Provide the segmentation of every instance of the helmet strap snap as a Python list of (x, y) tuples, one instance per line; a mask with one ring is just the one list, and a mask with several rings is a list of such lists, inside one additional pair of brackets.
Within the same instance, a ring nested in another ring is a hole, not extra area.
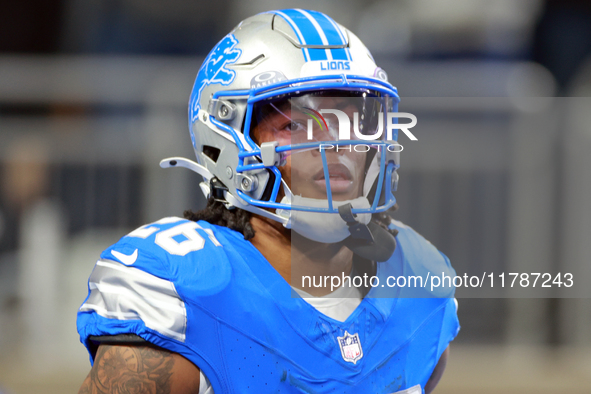
[(352, 212), (352, 206), (349, 202), (348, 204), (342, 205), (338, 207), (338, 212), (342, 219), (346, 222), (349, 227), (349, 231), (354, 239), (364, 240), (365, 241), (373, 244), (375, 240), (374, 239), (371, 232), (366, 224), (360, 222), (355, 219), (357, 215)]
[(210, 196), (214, 198), (215, 200), (223, 202), (226, 202), (225, 195), (224, 193), (228, 191), (229, 189), (216, 177), (212, 177), (210, 180)]

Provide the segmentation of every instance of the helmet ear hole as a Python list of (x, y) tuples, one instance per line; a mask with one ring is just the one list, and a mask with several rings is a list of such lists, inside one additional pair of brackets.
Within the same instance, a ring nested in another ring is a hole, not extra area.
[(215, 163), (217, 163), (221, 150), (218, 148), (211, 146), (207, 145), (203, 145), (203, 149), (202, 152)]

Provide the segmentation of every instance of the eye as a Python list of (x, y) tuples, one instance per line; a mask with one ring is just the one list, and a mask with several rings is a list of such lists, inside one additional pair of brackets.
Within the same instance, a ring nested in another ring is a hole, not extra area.
[(296, 120), (292, 120), (290, 121), (285, 123), (281, 129), (283, 131), (289, 132), (291, 133), (295, 132), (304, 131), (306, 130), (306, 126), (304, 122)]

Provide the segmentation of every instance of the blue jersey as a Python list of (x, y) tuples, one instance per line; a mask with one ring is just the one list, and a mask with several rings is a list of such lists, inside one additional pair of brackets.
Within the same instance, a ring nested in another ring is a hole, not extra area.
[[(166, 218), (133, 231), (102, 253), (89, 279), (89, 294), (78, 312), (77, 326), (82, 342), (91, 350), (89, 336), (135, 334), (160, 347), (180, 354), (198, 366), (209, 379), (216, 393), (393, 393), (409, 389), (408, 393), (421, 393), (442, 353), (459, 330), (453, 291), (433, 297), (407, 298), (395, 288), (374, 287), (345, 322), (335, 320), (319, 312), (303, 299), (293, 295), (291, 287), (250, 242), (244, 240), (242, 234), (224, 227), (176, 218)], [(385, 284), (388, 276), (455, 274), (447, 258), (411, 228), (395, 223), (399, 231), (396, 251), (388, 261), (377, 264), (377, 277)]]

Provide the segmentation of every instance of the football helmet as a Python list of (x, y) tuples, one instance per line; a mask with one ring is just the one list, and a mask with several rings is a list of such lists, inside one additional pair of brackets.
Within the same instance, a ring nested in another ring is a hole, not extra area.
[[(363, 101), (365, 107), (370, 98), (372, 109), (364, 108), (360, 123), (385, 125), (387, 111), (396, 113), (399, 100), (397, 90), (388, 82), (386, 72), (376, 65), (369, 51), (355, 35), (323, 13), (309, 10), (288, 9), (262, 13), (246, 19), (216, 45), (206, 58), (197, 75), (189, 103), (189, 127), (197, 163), (181, 158), (169, 158), (161, 162), (162, 167), (184, 166), (202, 175), (205, 179), (200, 185), (205, 195), (220, 200), (230, 209), (239, 208), (273, 219), (311, 239), (323, 242), (338, 242), (348, 237), (372, 239), (371, 231), (367, 230), (373, 213), (386, 211), (396, 203), (394, 195), (398, 179), (399, 149), (390, 149), (397, 140), (397, 129), (379, 138), (366, 137), (342, 139), (334, 131), (337, 121), (327, 125), (320, 109), (304, 105), (319, 96), (351, 97)], [(275, 141), (258, 143), (252, 131), (269, 108), (281, 112), (281, 105), (294, 104), (297, 100), (304, 103), (298, 108), (306, 108), (312, 119), (330, 130), (320, 138), (294, 141), (285, 145)], [(338, 201), (333, 198), (325, 146), (350, 148), (362, 144), (369, 150), (364, 166), (362, 196)], [(291, 190), (280, 169), (288, 157), (312, 149), (318, 150), (324, 167), (325, 194), (323, 198), (313, 198)], [(368, 135), (377, 135), (373, 129)], [(355, 135), (360, 134), (356, 125)]]

